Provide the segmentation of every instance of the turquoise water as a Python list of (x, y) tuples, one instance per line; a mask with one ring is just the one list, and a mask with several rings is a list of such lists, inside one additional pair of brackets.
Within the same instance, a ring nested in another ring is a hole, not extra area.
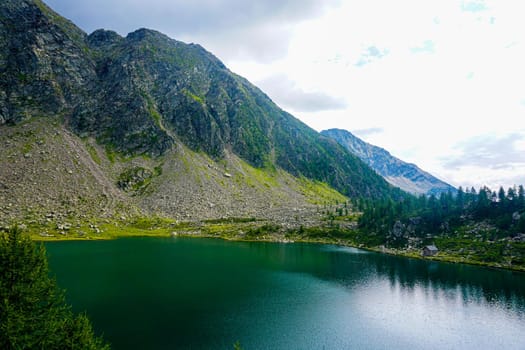
[(246, 349), (525, 349), (525, 274), (467, 266), (423, 261), (389, 256), (348, 248), (308, 244), (250, 243), (205, 239), (187, 239), (134, 238), (95, 242), (58, 242), (46, 244), (51, 266), (60, 286), (67, 289), (67, 298), (76, 311), (86, 311), (98, 332), (103, 332), (113, 349), (232, 349), (237, 340)]

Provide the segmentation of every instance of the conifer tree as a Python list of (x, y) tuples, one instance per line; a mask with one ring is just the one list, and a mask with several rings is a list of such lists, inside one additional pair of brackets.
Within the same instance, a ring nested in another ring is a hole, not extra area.
[(519, 208), (524, 209), (525, 205), (525, 190), (523, 185), (520, 185), (518, 188), (518, 207), (521, 207)]
[(6, 233), (0, 233), (0, 349), (6, 350), (17, 349), (109, 349), (108, 345), (104, 344), (101, 338), (95, 337), (91, 324), (85, 315), (75, 316), (65, 301), (64, 292), (57, 287), (54, 279), (50, 278), (45, 250), (43, 245), (37, 245), (17, 228), (12, 228)]

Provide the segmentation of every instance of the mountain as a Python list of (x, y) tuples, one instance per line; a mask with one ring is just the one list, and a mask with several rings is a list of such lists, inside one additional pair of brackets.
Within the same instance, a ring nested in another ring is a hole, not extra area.
[(455, 192), (455, 188), (430, 174), (422, 170), (414, 164), (407, 163), (393, 156), (384, 149), (370, 144), (357, 137), (348, 131), (339, 129), (329, 129), (321, 132), (322, 135), (332, 138), (352, 153), (356, 155), (371, 167), (393, 185), (407, 192), (415, 194), (425, 194), (429, 195), (433, 194), (437, 195), (441, 193), (450, 191)]
[(27, 216), (32, 217), (52, 212), (113, 213), (135, 211), (181, 218), (204, 218), (241, 215), (265, 215), (269, 212), (281, 213), (311, 207), (311, 203), (345, 196), (376, 198), (394, 196), (399, 193), (359, 159), (328, 137), (322, 136), (274, 104), (263, 92), (243, 78), (231, 72), (214, 56), (199, 45), (182, 43), (153, 30), (140, 29), (123, 37), (112, 31), (98, 30), (88, 35), (38, 0), (4, 0), (0, 5), (0, 142), (6, 146), (0, 154), (0, 208), (7, 217)]

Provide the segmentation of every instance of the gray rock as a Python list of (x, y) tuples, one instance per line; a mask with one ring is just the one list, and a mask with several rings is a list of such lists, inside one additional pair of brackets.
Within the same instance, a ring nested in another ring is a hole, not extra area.
[(69, 223), (65, 223), (61, 224), (57, 224), (56, 229), (62, 231), (69, 231), (71, 228), (71, 224)]
[(392, 234), (397, 238), (401, 237), (403, 235), (404, 231), (405, 225), (401, 223), (401, 221), (397, 220), (393, 226), (392, 230)]
[(433, 194), (437, 195), (451, 191), (455, 193), (456, 189), (450, 185), (440, 180), (413, 164), (407, 163), (393, 156), (384, 149), (370, 144), (357, 137), (348, 131), (339, 129), (322, 130), (321, 134), (333, 139), (361, 159), (375, 170), (389, 182), (393, 185), (402, 189), (410, 193), (421, 194)]

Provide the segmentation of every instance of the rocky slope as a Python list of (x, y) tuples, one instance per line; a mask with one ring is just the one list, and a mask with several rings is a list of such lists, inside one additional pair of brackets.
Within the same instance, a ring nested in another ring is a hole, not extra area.
[(384, 149), (365, 142), (348, 131), (339, 129), (331, 129), (320, 132), (321, 134), (334, 139), (340, 144), (365, 162), (387, 180), (391, 184), (398, 187), (407, 192), (415, 194), (433, 194), (437, 195), (443, 192), (451, 191), (456, 192), (455, 188), (430, 174), (422, 170), (414, 164), (407, 163), (393, 156)]
[(140, 29), (123, 37), (111, 31), (98, 30), (88, 36), (73, 24), (55, 13), (39, 0), (4, 0), (0, 5), (0, 144), (7, 145), (0, 155), (0, 200), (6, 217), (13, 218), (36, 212), (68, 211), (93, 215), (136, 212), (165, 215), (178, 218), (200, 218), (249, 215), (272, 216), (272, 211), (294, 217), (293, 208), (312, 209), (312, 202), (343, 197), (322, 183), (327, 184), (347, 196), (384, 197), (397, 195), (396, 191), (363, 162), (329, 138), (320, 135), (275, 105), (264, 93), (244, 79), (231, 72), (214, 56), (198, 45), (179, 42), (155, 31)]
[(218, 162), (201, 152), (195, 152), (180, 143), (159, 157), (125, 157), (101, 146), (92, 138), (80, 138), (65, 127), (59, 118), (34, 118), (16, 125), (0, 127), (2, 151), (0, 155), (0, 227), (16, 222), (38, 223), (42, 224), (87, 221), (97, 218), (128, 218), (134, 216), (162, 216), (184, 221), (191, 221), (229, 217), (239, 217), (269, 220), (284, 226), (313, 224), (322, 218), (320, 207), (326, 203), (346, 201), (345, 197), (326, 185), (305, 178), (299, 179), (282, 170), (271, 171), (255, 168), (230, 152)]

